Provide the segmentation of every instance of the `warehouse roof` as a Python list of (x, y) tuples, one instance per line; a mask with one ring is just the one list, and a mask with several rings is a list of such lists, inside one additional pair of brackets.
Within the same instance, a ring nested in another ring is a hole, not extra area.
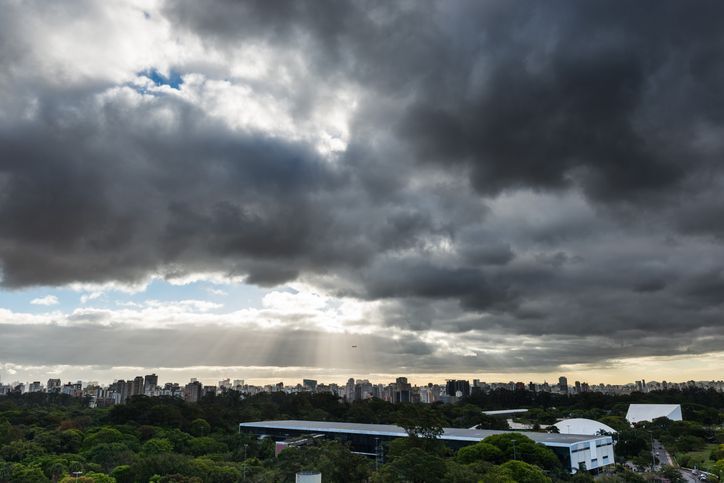
[[(406, 437), (407, 434), (403, 428), (395, 425), (377, 424), (365, 424), (340, 422), (291, 420), (284, 420), (280, 421), (265, 421), (240, 423), (240, 428), (270, 429), (315, 432), (364, 434), (375, 436)], [(568, 446), (573, 444), (598, 439), (589, 435), (563, 434), (531, 432), (518, 432), (538, 443), (550, 446)], [(443, 428), (444, 431), (440, 438), (444, 440), (471, 441), (480, 441), (491, 435), (509, 433), (513, 431), (488, 430), (456, 428)]]

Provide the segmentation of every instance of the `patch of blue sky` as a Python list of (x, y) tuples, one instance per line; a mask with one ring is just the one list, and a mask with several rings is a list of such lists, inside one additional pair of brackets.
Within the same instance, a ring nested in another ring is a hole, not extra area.
[(130, 302), (141, 305), (146, 301), (153, 300), (168, 302), (187, 300), (198, 300), (207, 301), (224, 305), (213, 312), (223, 313), (248, 308), (262, 308), (262, 298), (271, 290), (241, 283), (213, 283), (205, 281), (198, 281), (180, 285), (173, 284), (161, 279), (155, 279), (147, 286), (145, 291), (131, 294), (113, 293), (103, 299), (104, 303), (117, 307), (122, 304)]
[[(38, 314), (57, 311), (67, 314), (80, 307), (90, 307), (115, 310), (130, 302), (141, 305), (150, 300), (169, 302), (188, 300), (201, 300), (217, 303), (223, 306), (213, 311), (221, 313), (234, 311), (248, 308), (257, 309), (262, 307), (262, 298), (272, 290), (241, 283), (214, 283), (199, 281), (181, 285), (174, 285), (164, 280), (156, 279), (149, 283), (145, 290), (134, 293), (106, 289), (100, 296), (82, 302), (80, 298), (93, 292), (84, 292), (61, 287), (38, 287), (16, 290), (0, 290), (0, 308), (6, 309), (12, 312)], [(57, 300), (57, 303), (47, 304), (31, 303), (35, 300)]]
[(158, 86), (167, 85), (178, 90), (183, 83), (183, 79), (179, 73), (172, 69), (169, 70), (168, 75), (163, 74), (155, 68), (153, 68), (140, 73), (140, 75), (144, 75), (154, 82), (154, 84)]
[[(67, 312), (71, 311), (78, 306), (81, 294), (78, 292), (67, 288), (45, 287), (34, 287), (30, 288), (13, 290), (0, 290), (0, 308), (12, 311), (18, 313), (26, 313), (37, 314), (55, 311)], [(58, 303), (48, 304), (46, 305), (32, 302), (46, 299), (54, 296)]]
[[(146, 77), (153, 82), (155, 86), (167, 86), (180, 91), (180, 87), (183, 83), (183, 79), (180, 73), (172, 69), (166, 74), (165, 74), (154, 68), (137, 72), (138, 76)], [(156, 94), (156, 91), (149, 92), (146, 87), (133, 83), (127, 84), (141, 94)]]

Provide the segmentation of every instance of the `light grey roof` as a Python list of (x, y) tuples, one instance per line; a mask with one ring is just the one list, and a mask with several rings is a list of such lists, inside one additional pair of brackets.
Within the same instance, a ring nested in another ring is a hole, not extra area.
[(483, 414), (488, 415), (494, 416), (495, 415), (502, 415), (515, 414), (524, 413), (528, 412), (528, 409), (509, 409), (505, 410), (498, 410), (482, 411)]
[(654, 419), (661, 417), (666, 417), (671, 420), (678, 421), (682, 420), (681, 406), (678, 404), (630, 404), (626, 417), (627, 420), (631, 423), (635, 423), (643, 421), (651, 421)]
[(618, 432), (609, 426), (594, 420), (582, 418), (573, 418), (560, 421), (554, 424), (558, 429), (562, 433), (584, 434), (589, 435), (596, 435), (603, 431), (610, 434)]
[[(319, 421), (282, 420), (280, 421), (267, 421), (240, 423), (240, 428), (271, 429), (316, 432), (349, 433), (396, 437), (404, 437), (408, 436), (403, 428), (393, 425)], [(528, 432), (518, 432), (537, 442), (549, 446), (568, 446), (572, 444), (599, 439), (608, 437), (598, 437), (587, 435)], [(457, 428), (444, 428), (444, 432), (440, 439), (447, 440), (468, 441), (475, 442), (480, 441), (491, 435), (509, 433), (513, 431), (488, 430)]]

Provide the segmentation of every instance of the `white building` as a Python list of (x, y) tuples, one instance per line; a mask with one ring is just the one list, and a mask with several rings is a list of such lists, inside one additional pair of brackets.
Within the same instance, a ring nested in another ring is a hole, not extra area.
[(563, 420), (556, 423), (553, 425), (558, 429), (560, 434), (600, 435), (605, 434), (611, 435), (617, 432), (609, 426), (594, 420), (582, 418), (573, 418), (571, 419)]
[(682, 421), (682, 417), (681, 406), (677, 404), (630, 404), (626, 417), (629, 423), (633, 424), (644, 421), (652, 421), (657, 418), (664, 417), (674, 421)]

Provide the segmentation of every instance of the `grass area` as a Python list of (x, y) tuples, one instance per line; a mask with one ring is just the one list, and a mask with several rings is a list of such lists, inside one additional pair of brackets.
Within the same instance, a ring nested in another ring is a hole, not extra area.
[(714, 449), (718, 448), (718, 444), (708, 444), (703, 450), (696, 451), (678, 454), (676, 456), (677, 461), (684, 466), (691, 468), (695, 466), (700, 469), (707, 471), (711, 471), (711, 468), (714, 464), (716, 462), (710, 459), (710, 454)]

